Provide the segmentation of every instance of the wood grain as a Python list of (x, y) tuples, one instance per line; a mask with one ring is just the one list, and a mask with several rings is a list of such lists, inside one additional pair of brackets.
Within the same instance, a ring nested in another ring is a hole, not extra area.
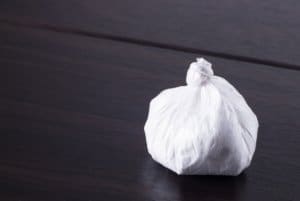
[(111, 35), (128, 39), (146, 42), (154, 42), (160, 46), (164, 45), (173, 48), (177, 48), (189, 51), (222, 57), (243, 60), (276, 66), (283, 66), (300, 69), (300, 54), (299, 48), (300, 38), (299, 34), (300, 30), (299, 12), (300, 2), (296, 0), (278, 1), (280, 0), (260, 1), (245, 0), (241, 1), (232, 0), (221, 2), (216, 0), (206, 1), (198, 1), (188, 0), (183, 2), (178, 0), (158, 1), (135, 0), (119, 1), (115, 0), (105, 1), (88, 0), (84, 1), (75, 0), (67, 1), (54, 1), (50, 2), (33, 0), (29, 1), (3, 0), (0, 5), (0, 19), (20, 21), (24, 23), (50, 25), (61, 28), (69, 27), (88, 32)]
[(150, 99), (163, 89), (183, 85), (188, 64), (198, 55), (111, 41), (21, 27), (1, 25), (0, 30), (0, 146), (0, 200), (16, 201), (58, 200), (161, 200), (165, 201), (194, 200), (230, 201), (243, 200), (271, 200), (294, 201), (299, 200), (300, 164), (299, 156), (300, 150), (299, 124), (300, 106), (300, 72), (210, 57), (206, 58), (213, 63), (215, 72), (229, 80), (245, 97), (249, 104), (258, 115), (260, 126), (257, 149), (252, 165), (241, 175), (237, 177), (191, 176), (178, 176), (157, 164), (151, 159), (146, 150), (143, 129)]

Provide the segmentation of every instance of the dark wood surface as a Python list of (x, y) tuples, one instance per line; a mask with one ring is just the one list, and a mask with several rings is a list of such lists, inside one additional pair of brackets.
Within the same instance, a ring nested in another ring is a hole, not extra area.
[(2, 0), (0, 4), (0, 20), (19, 21), (24, 23), (50, 25), (62, 29), (67, 27), (103, 34), (107, 34), (123, 38), (138, 40), (144, 40), (156, 43), (156, 45), (166, 45), (170, 47), (196, 51), (207, 54), (250, 61), (260, 63), (267, 63), (273, 65), (282, 65), (300, 69), (300, 53), (299, 49), (300, 39), (300, 2), (296, 0), (287, 0), (283, 1), (277, 0), (261, 1), (245, 0), (241, 1), (235, 0), (229, 0), (222, 2), (215, 0), (204, 1), (188, 0), (170, 0), (166, 1), (158, 0), (128, 0), (124, 1), (114, 0), (84, 0), (54, 1), (50, 2), (37, 0), (24, 1), (14, 0)]
[[(5, 10), (1, 15), (9, 13), (17, 23), (0, 22), (0, 154), (0, 200), (10, 201), (69, 200), (104, 200), (179, 201), (183, 200), (244, 201), (262, 200), (271, 201), (296, 201), (300, 199), (300, 156), (300, 125), (299, 121), (300, 109), (300, 72), (296, 70), (286, 69), (290, 66), (263, 65), (218, 57), (206, 56), (212, 63), (216, 74), (225, 77), (242, 93), (258, 116), (260, 123), (257, 148), (252, 165), (239, 177), (197, 176), (178, 176), (154, 162), (146, 151), (143, 127), (147, 116), (149, 100), (163, 89), (183, 85), (188, 64), (197, 57), (202, 55), (165, 48), (151, 47), (146, 44), (134, 44), (130, 41), (110, 40), (91, 34), (64, 29), (55, 29), (36, 25), (35, 20), (49, 25), (66, 27), (72, 25), (92, 31), (93, 24), (107, 23), (102, 17), (97, 22), (90, 12), (84, 11), (87, 15), (80, 15), (71, 24), (71, 16), (75, 16), (77, 8), (85, 8), (78, 3), (68, 9), (58, 3), (45, 3), (29, 4), (32, 8), (14, 3), (3, 1), (0, 9)], [(119, 21), (131, 19), (138, 24), (136, 16), (107, 9), (102, 9), (103, 15), (120, 13), (114, 17)], [(118, 22), (113, 21), (115, 28), (107, 31), (116, 34), (126, 35), (134, 32), (133, 25), (125, 24), (121, 33), (117, 29)], [(242, 51), (247, 49), (241, 41), (236, 41), (236, 46), (241, 48), (241, 53), (268, 59), (266, 55), (259, 53), (261, 47), (253, 45), (255, 56)], [(175, 33), (170, 35), (170, 42), (177, 37), (189, 45), (191, 37), (183, 38)], [(69, 13), (62, 16), (55, 13), (50, 17), (46, 13), (61, 8), (61, 13)], [(142, 32), (140, 36), (159, 41), (167, 38), (155, 38)], [(96, 13), (97, 2), (90, 2), (89, 8)], [(129, 12), (126, 6), (119, 11)], [(275, 57), (284, 63), (286, 58)], [(158, 27), (165, 23), (156, 21)], [(151, 10), (144, 9), (147, 15)], [(210, 46), (217, 52), (218, 48)], [(129, 35), (134, 38), (139, 35)], [(193, 34), (185, 36), (198, 36)], [(14, 13), (11, 8), (18, 12)]]

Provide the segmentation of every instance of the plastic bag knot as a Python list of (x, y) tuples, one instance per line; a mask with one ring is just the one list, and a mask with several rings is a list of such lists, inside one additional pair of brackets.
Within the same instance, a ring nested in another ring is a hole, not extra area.
[(214, 73), (211, 66), (212, 66), (212, 64), (203, 58), (197, 58), (196, 61), (191, 63), (187, 72), (186, 81), (187, 85), (192, 86), (200, 86), (202, 85), (210, 79), (214, 74)]

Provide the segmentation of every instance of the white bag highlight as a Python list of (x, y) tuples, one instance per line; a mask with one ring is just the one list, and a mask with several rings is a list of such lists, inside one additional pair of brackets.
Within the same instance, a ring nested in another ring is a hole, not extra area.
[(157, 96), (151, 100), (148, 117), (144, 127), (148, 151), (154, 160), (178, 174), (205, 175), (237, 175), (250, 165), (255, 150), (257, 137), (258, 123), (256, 116), (238, 91), (228, 82), (224, 78), (214, 75), (211, 64), (202, 58), (195, 62), (191, 63), (187, 73), (186, 79), (187, 85), (164, 90)]

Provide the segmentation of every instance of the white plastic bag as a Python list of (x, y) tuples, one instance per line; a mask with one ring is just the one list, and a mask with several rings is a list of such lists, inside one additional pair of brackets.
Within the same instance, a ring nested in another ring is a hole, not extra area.
[(186, 79), (187, 85), (164, 90), (157, 96), (151, 100), (148, 117), (144, 128), (146, 137), (147, 149), (154, 160), (178, 174), (215, 175), (237, 175), (250, 165), (255, 149), (256, 145), (258, 126), (258, 121), (255, 115), (244, 99), (234, 87), (222, 77), (213, 75), (212, 65), (201, 57), (195, 62), (191, 63), (187, 73)]

